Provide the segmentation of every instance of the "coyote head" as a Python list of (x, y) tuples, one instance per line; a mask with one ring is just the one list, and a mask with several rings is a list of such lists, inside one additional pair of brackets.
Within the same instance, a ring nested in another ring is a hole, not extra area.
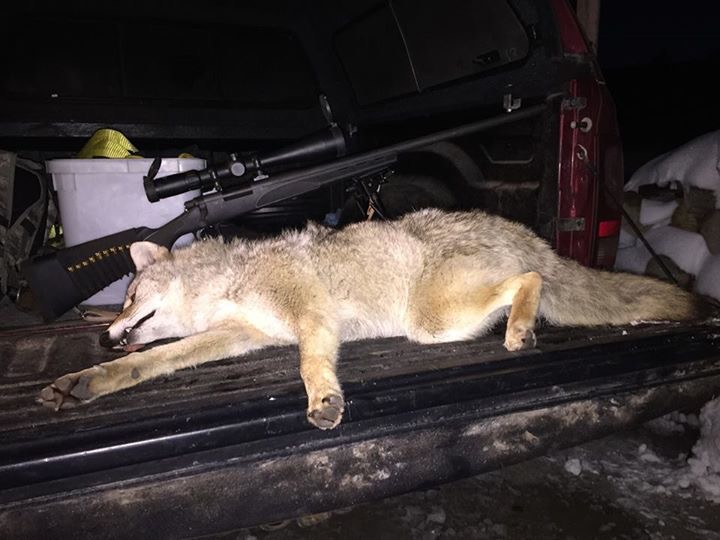
[(128, 288), (122, 312), (100, 337), (100, 342), (102, 346), (134, 351), (146, 344), (164, 338), (183, 337), (193, 332), (189, 327), (190, 316), (184, 306), (185, 295), (183, 285), (176, 271), (172, 255), (168, 249), (150, 242), (136, 242), (130, 246), (131, 257), (138, 272)]

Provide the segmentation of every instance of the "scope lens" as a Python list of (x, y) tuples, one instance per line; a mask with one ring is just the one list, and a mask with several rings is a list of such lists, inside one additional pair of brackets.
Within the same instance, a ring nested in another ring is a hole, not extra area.
[(152, 180), (145, 178), (144, 183), (144, 187), (147, 197), (150, 202), (155, 202), (159, 200), (190, 191), (202, 188), (202, 181), (198, 171), (192, 170), (175, 174)]

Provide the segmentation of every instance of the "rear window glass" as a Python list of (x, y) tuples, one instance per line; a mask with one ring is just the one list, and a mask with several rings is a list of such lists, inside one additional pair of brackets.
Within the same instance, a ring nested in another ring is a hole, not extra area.
[(382, 4), (352, 21), (335, 35), (335, 47), (360, 103), (367, 104), (430, 88), (463, 78), (475, 76), (523, 60), (529, 54), (529, 39), (522, 24), (509, 4), (502, 0), (394, 0)]
[(3, 51), (5, 76), (0, 79), (0, 92), (5, 97), (40, 98), (59, 97), (80, 98), (122, 98), (132, 101), (147, 99), (178, 100), (196, 100), (265, 106), (306, 107), (316, 104), (317, 82), (298, 39), (287, 30), (198, 23), (187, 21), (134, 20), (49, 18), (44, 20), (35, 15), (20, 14), (0, 35), (0, 47)]

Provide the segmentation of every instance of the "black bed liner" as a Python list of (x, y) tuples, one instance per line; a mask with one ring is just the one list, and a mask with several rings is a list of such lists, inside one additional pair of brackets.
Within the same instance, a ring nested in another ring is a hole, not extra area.
[[(481, 472), (590, 439), (679, 408), (696, 406), (720, 392), (720, 326), (711, 323), (695, 325), (664, 324), (588, 329), (545, 328), (538, 331), (538, 349), (512, 354), (502, 349), (502, 335), (494, 334), (475, 341), (428, 346), (391, 338), (343, 345), (340, 369), (348, 406), (341, 426), (326, 433), (310, 426), (305, 419), (305, 395), (299, 376), (296, 348), (275, 348), (177, 373), (101, 399), (87, 406), (57, 414), (34, 403), (35, 394), (52, 378), (116, 356), (96, 345), (99, 327), (62, 324), (47, 328), (0, 331), (0, 529), (25, 538), (72, 530), (72, 535), (179, 537), (210, 533), (343, 506)], [(47, 519), (32, 519), (40, 510)]]

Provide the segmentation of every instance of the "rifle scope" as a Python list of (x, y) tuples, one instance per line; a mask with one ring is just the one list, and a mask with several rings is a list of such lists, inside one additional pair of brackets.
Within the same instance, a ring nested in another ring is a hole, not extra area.
[(342, 157), (346, 152), (346, 143), (341, 129), (336, 126), (332, 126), (327, 129), (280, 148), (257, 155), (239, 158), (234, 156), (229, 160), (219, 165), (200, 170), (191, 170), (155, 179), (150, 175), (145, 178), (143, 183), (148, 201), (153, 202), (193, 190), (209, 191), (213, 189), (222, 190), (219, 180), (227, 178), (241, 179), (249, 172), (259, 172), (264, 168), (280, 167), (292, 164), (298, 166), (321, 160)]

